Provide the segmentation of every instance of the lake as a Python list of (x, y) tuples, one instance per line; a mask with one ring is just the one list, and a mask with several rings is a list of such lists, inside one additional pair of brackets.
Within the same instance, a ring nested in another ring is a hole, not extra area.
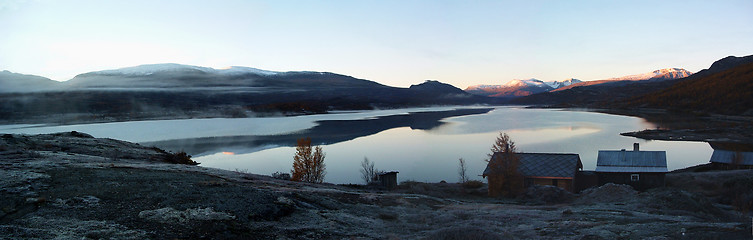
[(327, 173), (325, 181), (333, 183), (361, 183), (360, 164), (365, 157), (374, 162), (377, 169), (388, 171), (399, 171), (399, 181), (410, 180), (432, 182), (444, 181), (458, 182), (457, 166), (459, 158), (465, 158), (471, 179), (480, 179), (490, 147), (501, 131), (508, 133), (521, 152), (564, 153), (578, 153), (586, 171), (595, 169), (598, 150), (632, 149), (633, 143), (640, 143), (641, 150), (667, 151), (668, 169), (672, 170), (709, 162), (713, 149), (704, 142), (650, 141), (618, 135), (620, 133), (655, 128), (655, 125), (640, 118), (581, 111), (550, 109), (529, 109), (518, 107), (497, 107), (492, 109), (481, 107), (436, 107), (352, 112), (337, 112), (331, 114), (283, 117), (222, 119), (196, 119), (141, 121), (55, 126), (27, 125), (1, 125), (0, 132), (32, 134), (72, 131), (86, 132), (96, 137), (113, 138), (161, 147), (173, 151), (187, 151), (203, 166), (268, 175), (274, 172), (289, 172), (293, 161), (295, 138), (309, 135), (314, 143), (321, 144), (326, 155)]

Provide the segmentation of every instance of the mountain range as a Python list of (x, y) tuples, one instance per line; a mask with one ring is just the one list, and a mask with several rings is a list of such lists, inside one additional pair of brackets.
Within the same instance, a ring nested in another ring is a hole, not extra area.
[(600, 84), (629, 81), (658, 81), (678, 79), (690, 76), (693, 73), (681, 68), (665, 68), (646, 73), (630, 75), (603, 80), (589, 81), (583, 81), (573, 78), (560, 81), (552, 81), (546, 82), (536, 79), (529, 79), (523, 80), (515, 79), (502, 85), (477, 85), (466, 88), (465, 91), (474, 94), (483, 96), (509, 98), (521, 97), (539, 93), (565, 90), (575, 87), (596, 85)]
[(666, 109), (674, 111), (716, 113), (730, 115), (738, 115), (753, 116), (753, 55), (742, 58), (728, 58), (715, 62), (704, 74), (677, 83), (665, 89), (635, 97), (614, 105), (618, 107)]
[(192, 117), (243, 117), (250, 113), (257, 114), (297, 114), (324, 113), (331, 110), (351, 110), (442, 105), (461, 105), (499, 103), (496, 99), (473, 95), (450, 85), (434, 81), (428, 81), (405, 88), (386, 86), (376, 82), (328, 72), (294, 71), (290, 72), (274, 72), (245, 67), (233, 67), (226, 69), (219, 69), (177, 64), (151, 64), (133, 67), (84, 73), (64, 82), (58, 82), (40, 77), (4, 72), (0, 76), (0, 120), (29, 122), (29, 118), (45, 121), (68, 121), (77, 122)]
[(244, 117), (250, 114), (297, 114), (324, 113), (331, 110), (352, 110), (443, 105), (504, 104), (546, 105), (560, 107), (634, 108), (645, 107), (671, 109), (685, 108), (692, 110), (730, 114), (753, 114), (749, 97), (751, 81), (748, 68), (741, 67), (753, 62), (753, 56), (741, 57), (730, 56), (716, 61), (708, 68), (693, 74), (681, 68), (662, 69), (646, 73), (595, 81), (582, 81), (575, 79), (547, 82), (536, 79), (514, 80), (502, 85), (476, 85), (463, 90), (451, 85), (431, 80), (405, 88), (387, 86), (373, 81), (327, 72), (300, 71), (278, 72), (245, 67), (233, 67), (222, 69), (176, 64), (154, 64), (79, 74), (71, 80), (60, 83), (43, 77), (0, 71), (0, 121), (29, 123), (34, 122), (83, 122), (195, 117)]
[(598, 84), (578, 86), (573, 85), (569, 88), (522, 97), (512, 100), (511, 103), (529, 105), (546, 105), (556, 107), (578, 107), (616, 109), (652, 108), (683, 112), (717, 113), (731, 115), (753, 115), (753, 99), (750, 94), (753, 90), (753, 55), (742, 57), (729, 56), (716, 61), (708, 68), (684, 78), (636, 81), (623, 80), (602, 82)]
[(647, 73), (640, 74), (630, 75), (614, 78), (606, 79), (609, 80), (615, 80), (619, 81), (626, 80), (631, 81), (654, 80), (666, 80), (677, 79), (687, 77), (693, 74), (693, 73), (684, 69), (680, 68), (667, 68), (665, 69), (661, 69), (657, 70)]
[(550, 91), (576, 83), (583, 82), (577, 79), (569, 79), (561, 81), (552, 81), (546, 82), (532, 78), (523, 80), (515, 79), (502, 85), (477, 85), (466, 88), (465, 91), (472, 94), (491, 97), (516, 97), (525, 96), (538, 93)]

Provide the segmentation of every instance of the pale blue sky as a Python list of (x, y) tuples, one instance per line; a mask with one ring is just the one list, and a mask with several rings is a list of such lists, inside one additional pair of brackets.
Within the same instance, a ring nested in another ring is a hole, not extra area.
[(431, 79), (449, 83), (461, 88), (478, 84), (501, 84), (515, 78), (535, 78), (548, 81), (573, 77), (584, 80), (594, 80), (646, 72), (661, 68), (680, 67), (694, 72), (708, 67), (713, 61), (731, 55), (741, 56), (753, 54), (753, 1), (437, 1), (187, 1), (152, 1), (0, 0), (0, 69), (43, 76), (58, 80), (67, 80), (79, 73), (154, 63), (177, 63), (212, 67), (245, 66), (278, 71), (304, 70), (333, 72), (376, 81), (387, 85), (404, 87)]

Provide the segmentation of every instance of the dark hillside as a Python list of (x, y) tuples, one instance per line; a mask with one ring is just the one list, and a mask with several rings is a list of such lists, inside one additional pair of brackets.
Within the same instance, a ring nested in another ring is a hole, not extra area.
[(678, 82), (688, 79), (684, 78), (682, 79), (659, 81), (615, 81), (603, 83), (597, 85), (583, 86), (578, 86), (565, 90), (535, 94), (528, 96), (512, 100), (511, 102), (515, 104), (538, 105), (548, 105), (562, 107), (588, 107), (601, 108), (608, 107), (636, 96), (640, 96), (648, 93), (667, 88)]
[(748, 63), (724, 71), (698, 78), (692, 79), (678, 83), (664, 90), (640, 96), (629, 100), (626, 105), (630, 107), (638, 107), (657, 108), (681, 111), (693, 111), (724, 114), (731, 115), (753, 115), (753, 63)]
[[(512, 100), (513, 104), (540, 105), (547, 105), (557, 107), (565, 107), (616, 108), (630, 108), (643, 107), (667, 109), (682, 111), (696, 111), (729, 114), (742, 114), (750, 109), (751, 90), (745, 87), (750, 85), (750, 73), (738, 68), (753, 63), (753, 55), (742, 57), (731, 56), (715, 61), (710, 67), (688, 77), (674, 80), (658, 81), (619, 81), (597, 82), (600, 84), (580, 86), (576, 84), (562, 90), (536, 94)], [(728, 75), (718, 75), (723, 72), (729, 72)], [(680, 92), (692, 90), (696, 90), (682, 94)], [(662, 94), (661, 101), (657, 94)], [(672, 93), (675, 98), (668, 98)], [(739, 69), (729, 73), (732, 69)]]

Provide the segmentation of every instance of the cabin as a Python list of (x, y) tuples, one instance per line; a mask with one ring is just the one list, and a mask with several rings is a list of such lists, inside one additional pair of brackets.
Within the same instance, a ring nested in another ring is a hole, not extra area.
[(667, 166), (666, 151), (640, 151), (639, 144), (635, 142), (633, 151), (619, 150), (601, 150), (598, 152), (597, 165), (595, 171), (601, 185), (608, 183), (622, 184), (631, 185), (635, 190), (643, 191), (652, 188), (665, 186), (665, 175), (668, 171)]
[(378, 174), (378, 177), (380, 181), (381, 186), (391, 190), (395, 189), (397, 186), (397, 174), (400, 172), (395, 171), (391, 171), (389, 172), (385, 172)]
[[(519, 160), (518, 170), (524, 178), (522, 183), (524, 188), (534, 185), (547, 185), (556, 186), (572, 192), (575, 190), (575, 176), (583, 166), (578, 154), (544, 153), (515, 153)], [(495, 159), (499, 159), (499, 153), (494, 153), (482, 175), (485, 178), (495, 174), (490, 165), (494, 164)], [(494, 182), (495, 178), (489, 177), (489, 192), (492, 196), (496, 195), (494, 189), (500, 187), (501, 183)]]
[(717, 170), (749, 169), (753, 169), (753, 145), (749, 144), (716, 142), (709, 142), (710, 146), (713, 148), (713, 152), (710, 161), (711, 168)]

